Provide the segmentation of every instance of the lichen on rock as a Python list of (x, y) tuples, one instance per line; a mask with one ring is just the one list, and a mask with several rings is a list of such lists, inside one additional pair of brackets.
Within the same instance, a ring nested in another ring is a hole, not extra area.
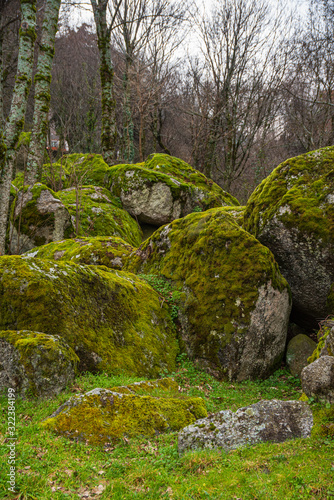
[(194, 209), (205, 210), (209, 208), (227, 205), (239, 206), (238, 201), (232, 196), (224, 191), (212, 181), (186, 163), (179, 159), (165, 154), (153, 154), (143, 163), (132, 165), (118, 165), (110, 168), (106, 177), (108, 186), (113, 194), (117, 196), (122, 200), (123, 206), (131, 215), (136, 217), (142, 223), (151, 224), (159, 227), (173, 220), (191, 213)]
[(66, 262), (57, 262), (38, 259), (27, 259), (17, 256), (2, 256), (0, 260), (0, 330), (21, 330), (26, 329), (43, 332), (52, 335), (60, 335), (74, 349), (80, 360), (79, 371), (90, 371), (103, 370), (110, 373), (118, 373), (123, 372), (140, 376), (155, 377), (165, 370), (172, 371), (175, 367), (175, 360), (178, 348), (173, 325), (166, 305), (160, 303), (158, 294), (150, 287), (134, 275), (100, 266), (87, 266)]
[(64, 404), (44, 422), (43, 426), (61, 435), (77, 440), (82, 440), (94, 445), (104, 445), (123, 437), (143, 436), (152, 437), (169, 430), (179, 430), (208, 414), (202, 398), (190, 398), (184, 399), (156, 397), (133, 394), (126, 392), (116, 392), (117, 388), (110, 390), (97, 388), (83, 395), (74, 396)]
[(287, 280), (291, 288), (295, 313), (295, 321), (304, 321), (315, 328), (318, 319), (333, 313), (334, 251), (334, 147), (328, 147), (287, 160), (280, 165), (257, 187), (247, 203), (244, 218), (244, 228), (255, 236), (273, 252), (283, 275)]
[(30, 396), (49, 397), (59, 394), (69, 384), (73, 381), (76, 374), (79, 359), (75, 353), (59, 335), (49, 335), (44, 333), (25, 330), (13, 331), (0, 331), (0, 389), (11, 387), (15, 390), (16, 394), (23, 396)]
[(291, 308), (288, 285), (281, 275), (271, 252), (248, 233), (239, 227), (223, 208), (215, 208), (202, 213), (194, 213), (160, 228), (135, 251), (130, 256), (125, 268), (133, 272), (161, 275), (172, 283), (180, 297), (179, 319), (182, 327), (182, 338), (189, 356), (201, 366), (219, 377), (241, 380), (268, 376), (279, 364), (284, 353), (289, 313)]

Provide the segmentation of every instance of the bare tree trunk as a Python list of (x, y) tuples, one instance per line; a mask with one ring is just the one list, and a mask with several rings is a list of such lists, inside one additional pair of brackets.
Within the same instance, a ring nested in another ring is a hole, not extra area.
[(34, 79), (35, 83), (35, 104), (33, 122), (33, 126), (27, 163), (27, 184), (33, 184), (36, 182), (41, 169), (43, 162), (48, 129), (48, 116), (50, 104), (50, 89), (52, 64), (54, 53), (55, 37), (57, 30), (58, 19), (61, 0), (47, 0), (44, 15), (41, 40), (39, 47), (39, 51), (37, 67), (37, 71)]
[(124, 150), (123, 154), (125, 162), (133, 163), (134, 159), (135, 150), (134, 149), (134, 126), (132, 117), (131, 96), (131, 83), (130, 76), (131, 60), (126, 62), (126, 67), (124, 77), (124, 104), (123, 108), (124, 120), (124, 146), (123, 144)]
[[(114, 69), (111, 56), (110, 40), (111, 30), (114, 20), (114, 16), (110, 25), (108, 27), (106, 13), (108, 4), (108, 0), (91, 0), (92, 7), (95, 21), (98, 40), (98, 45), (100, 60), (100, 70), (102, 97), (102, 125), (101, 138), (102, 154), (106, 163), (112, 162), (116, 155), (117, 128), (116, 121), (116, 102), (114, 94)], [(119, 0), (118, 7), (122, 0)]]
[(23, 130), (27, 101), (31, 83), (33, 63), (34, 45), (36, 37), (36, 0), (25, 0), (21, 2), (21, 19), (20, 38), (18, 62), (16, 79), (11, 106), (10, 114), (6, 125), (4, 141), (7, 149), (6, 154), (0, 166), (0, 255), (5, 254), (5, 244), (8, 216), (9, 206), (10, 190), (14, 167), (14, 163), (16, 150), (15, 150), (21, 131)]

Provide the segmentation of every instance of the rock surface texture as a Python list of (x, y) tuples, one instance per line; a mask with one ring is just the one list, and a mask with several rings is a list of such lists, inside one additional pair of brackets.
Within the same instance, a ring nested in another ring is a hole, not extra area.
[(166, 305), (160, 303), (159, 296), (154, 290), (132, 274), (96, 266), (85, 266), (72, 263), (50, 261), (39, 259), (27, 259), (17, 256), (5, 256), (0, 258), (0, 330), (21, 330), (26, 329), (59, 335), (73, 348), (80, 360), (79, 371), (95, 371), (100, 369), (114, 373), (123, 372), (151, 377), (156, 376), (164, 370), (169, 371), (175, 369), (175, 359), (178, 349), (173, 326)]
[(238, 206), (238, 201), (202, 174), (183, 161), (165, 154), (153, 154), (143, 163), (132, 165), (120, 165), (110, 168), (108, 175), (108, 183), (113, 194), (121, 199), (124, 209), (143, 223), (160, 226), (197, 210), (201, 211), (209, 208), (227, 205)]
[(43, 245), (52, 241), (56, 241), (73, 236), (73, 228), (69, 212), (56, 193), (42, 184), (38, 183), (33, 186), (26, 187), (18, 191), (11, 209), (9, 240), (9, 250), (11, 254), (21, 254), (37, 246)]
[(0, 331), (0, 389), (11, 387), (18, 394), (24, 397), (28, 396), (51, 397), (60, 393), (70, 383), (74, 380), (79, 359), (74, 352), (60, 336), (28, 331)]
[(296, 320), (309, 322), (313, 320), (314, 327), (319, 319), (333, 312), (334, 306), (334, 161), (334, 147), (328, 147), (287, 160), (280, 165), (257, 187), (247, 203), (244, 218), (244, 228), (255, 236), (273, 252), (283, 275), (287, 280), (291, 288)]
[[(207, 414), (203, 400), (199, 398), (178, 399), (171, 397), (153, 397), (149, 395), (152, 389), (161, 389), (161, 381), (117, 388), (110, 390), (98, 388), (83, 395), (74, 396), (60, 407), (44, 424), (47, 428), (67, 437), (78, 440), (83, 440), (91, 444), (104, 445), (114, 441), (124, 436), (129, 437), (139, 435), (153, 437), (167, 430), (179, 430)], [(148, 395), (140, 395), (135, 393), (140, 389), (144, 390)], [(168, 383), (163, 381), (162, 389), (168, 389)]]
[(304, 367), (308, 366), (308, 359), (313, 353), (317, 346), (316, 342), (315, 342), (309, 337), (303, 334), (299, 334), (291, 339), (287, 347), (286, 358), (287, 365), (292, 375), (293, 375), (299, 378)]
[(238, 226), (232, 217), (222, 207), (196, 214), (191, 214), (159, 229), (131, 255), (125, 267), (132, 272), (161, 275), (172, 283), (179, 294), (179, 319), (182, 329), (182, 339), (190, 357), (196, 360), (198, 364), (219, 378), (240, 379), (267, 377), (278, 365), (284, 353), (290, 307), (288, 284), (281, 275), (271, 252), (248, 233)]
[(334, 356), (322, 356), (303, 369), (301, 375), (302, 389), (307, 396), (315, 398), (316, 400), (328, 402), (334, 405)]
[(272, 400), (270, 401), (261, 401), (248, 407), (238, 409), (235, 413), (229, 410), (223, 411), (206, 418), (198, 420), (193, 424), (185, 428), (179, 433), (178, 442), (179, 453), (181, 454), (188, 450), (221, 448), (226, 451), (267, 441), (280, 443), (290, 439), (309, 437), (313, 424), (312, 412), (307, 403), (296, 401), (286, 401)]

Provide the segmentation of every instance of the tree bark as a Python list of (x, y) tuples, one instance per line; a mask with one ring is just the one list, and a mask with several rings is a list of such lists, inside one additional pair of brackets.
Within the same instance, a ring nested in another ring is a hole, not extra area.
[(52, 63), (54, 55), (55, 36), (57, 31), (58, 18), (61, 0), (47, 0), (43, 20), (41, 41), (39, 45), (39, 51), (36, 75), (34, 76), (35, 88), (35, 104), (33, 120), (33, 126), (27, 163), (27, 184), (34, 184), (37, 180), (42, 167), (47, 136), (48, 128), (48, 116), (50, 105), (50, 90)]
[(4, 142), (6, 149), (6, 153), (3, 157), (0, 167), (0, 255), (5, 254), (5, 243), (9, 208), (10, 188), (13, 175), (16, 147), (20, 134), (23, 130), (27, 101), (31, 84), (33, 64), (34, 45), (36, 37), (36, 0), (21, 0), (21, 21), (19, 51), (17, 72), (10, 112), (5, 129)]

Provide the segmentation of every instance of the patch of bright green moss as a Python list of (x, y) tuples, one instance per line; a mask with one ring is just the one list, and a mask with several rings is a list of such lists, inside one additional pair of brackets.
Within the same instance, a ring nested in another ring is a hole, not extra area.
[(68, 239), (63, 241), (53, 242), (43, 246), (34, 249), (24, 254), (25, 257), (35, 257), (43, 259), (69, 261), (80, 264), (91, 265), (103, 265), (110, 268), (119, 269), (123, 267), (126, 257), (135, 249), (119, 237), (106, 237), (101, 237)]
[[(137, 223), (126, 211), (121, 209), (119, 205), (119, 201), (112, 196), (108, 190), (91, 186), (85, 186), (80, 189), (79, 233), (78, 236), (116, 236), (123, 239), (132, 246), (138, 247), (142, 240), (142, 231)], [(58, 196), (67, 208), (71, 215), (74, 227), (76, 222), (76, 190), (74, 188), (57, 192)]]
[(285, 226), (298, 229), (299, 233), (313, 236), (320, 246), (332, 244), (334, 240), (334, 147), (328, 147), (286, 160), (280, 165), (257, 187), (247, 203), (244, 218), (244, 228), (256, 236), (260, 234), (268, 221), (275, 217), (282, 222)]
[(96, 389), (82, 396), (75, 396), (62, 406), (61, 412), (45, 421), (43, 425), (47, 428), (72, 439), (83, 440), (91, 444), (100, 445), (115, 441), (123, 436), (131, 437), (141, 435), (151, 437), (168, 430), (179, 430), (193, 423), (198, 419), (207, 416), (207, 413), (204, 402), (201, 398), (191, 398), (184, 400), (168, 398), (156, 398), (149, 396), (141, 396), (130, 394), (122, 394), (102, 389)]
[[(325, 346), (326, 340), (333, 326), (334, 318), (328, 318), (328, 319), (324, 321), (317, 335), (318, 341), (317, 347), (316, 348), (312, 354), (308, 359), (308, 363), (311, 363), (318, 359), (322, 350)], [(331, 351), (331, 347), (327, 344), (327, 350), (329, 355), (334, 356), (334, 352)]]
[(329, 405), (329, 407), (315, 408), (313, 412), (314, 421), (314, 425), (312, 431), (312, 437), (327, 437), (334, 438), (334, 405)]
[(26, 329), (62, 336), (78, 355), (82, 363), (94, 352), (102, 359), (99, 365), (100, 369), (110, 373), (123, 372), (140, 376), (157, 377), (161, 372), (174, 370), (178, 348), (173, 325), (166, 305), (160, 303), (158, 294), (141, 280), (132, 274), (109, 269), (103, 266), (85, 266), (64, 262), (55, 262), (38, 259), (26, 259), (16, 256), (5, 256), (0, 259), (0, 330), (21, 330)]

